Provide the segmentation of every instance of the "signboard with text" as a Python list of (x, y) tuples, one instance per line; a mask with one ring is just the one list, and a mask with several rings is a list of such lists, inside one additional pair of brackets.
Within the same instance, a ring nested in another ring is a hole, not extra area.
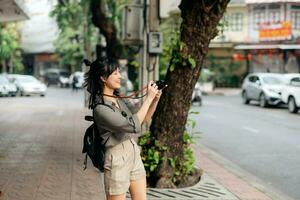
[(273, 23), (265, 24), (261, 24), (259, 27), (259, 40), (262, 41), (269, 41), (284, 40), (288, 40), (292, 38), (292, 32), (291, 23), (286, 21), (285, 22)]

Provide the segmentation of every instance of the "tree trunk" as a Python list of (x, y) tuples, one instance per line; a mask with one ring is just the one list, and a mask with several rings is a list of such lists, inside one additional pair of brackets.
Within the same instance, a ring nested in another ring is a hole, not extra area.
[(107, 20), (105, 12), (103, 6), (102, 7), (103, 2), (100, 0), (92, 0), (91, 2), (92, 20), (93, 24), (97, 27), (98, 27), (101, 34), (105, 37), (106, 41), (106, 52), (108, 57), (116, 59), (121, 58), (122, 51), (123, 49), (121, 44), (117, 36), (117, 30), (113, 23), (112, 23)]
[[(164, 158), (165, 158), (157, 171), (149, 176), (153, 180), (158, 180), (159, 187), (173, 187), (172, 179), (174, 176), (175, 169), (169, 164), (168, 159), (177, 157), (179, 161), (184, 158), (184, 143), (182, 138), (184, 133), (191, 101), (193, 89), (199, 77), (201, 68), (205, 57), (207, 55), (209, 43), (218, 33), (217, 26), (225, 11), (229, 0), (182, 0), (180, 6), (182, 20), (181, 29), (181, 41), (185, 44), (182, 50), (178, 50), (181, 57), (187, 59), (189, 56), (196, 61), (196, 66), (191, 68), (191, 64), (187, 64), (183, 62), (176, 64), (174, 71), (169, 67), (166, 77), (166, 81), (168, 86), (164, 91), (153, 118), (150, 130), (160, 145), (167, 147), (167, 150), (161, 152)], [(169, 66), (174, 64), (172, 59)]]

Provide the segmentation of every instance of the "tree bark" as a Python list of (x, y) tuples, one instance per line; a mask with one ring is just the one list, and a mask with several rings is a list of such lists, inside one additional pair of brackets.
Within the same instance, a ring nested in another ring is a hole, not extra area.
[(92, 21), (93, 24), (97, 27), (98, 27), (100, 33), (105, 37), (106, 41), (106, 52), (108, 57), (112, 58), (117, 59), (122, 57), (122, 51), (123, 49), (121, 44), (117, 36), (117, 30), (113, 23), (110, 23), (107, 19), (104, 9), (102, 5), (103, 2), (100, 0), (91, 0)]
[(229, 0), (182, 0), (180, 6), (182, 22), (181, 27), (181, 41), (186, 44), (181, 51), (179, 51), (182, 57), (187, 58), (190, 56), (196, 61), (196, 65), (194, 68), (183, 63), (176, 65), (173, 71), (170, 68), (172, 61), (172, 59), (165, 79), (168, 85), (168, 86), (164, 91), (153, 118), (150, 130), (157, 140), (160, 145), (167, 147), (167, 151), (163, 151), (161, 152), (164, 158), (164, 160), (157, 171), (151, 175), (150, 179), (154, 180), (158, 180), (159, 187), (172, 187), (172, 178), (174, 175), (175, 169), (169, 164), (168, 159), (177, 157), (179, 160), (184, 158), (184, 154), (183, 149), (184, 143), (182, 138), (184, 133), (191, 101), (193, 89), (199, 77), (201, 68), (205, 57), (207, 54), (210, 41), (218, 34), (217, 26), (225, 11)]

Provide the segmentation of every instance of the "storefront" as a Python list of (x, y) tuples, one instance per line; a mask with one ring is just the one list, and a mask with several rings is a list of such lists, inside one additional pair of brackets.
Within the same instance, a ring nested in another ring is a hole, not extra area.
[(249, 14), (249, 31), (248, 40), (244, 43), (235, 46), (234, 49), (244, 53), (235, 57), (241, 60), (242, 58), (246, 63), (248, 73), (253, 72), (263, 72), (286, 73), (300, 73), (300, 1), (268, 0), (246, 0)]
[(239, 57), (245, 58), (244, 59), (247, 64), (247, 73), (256, 72), (263, 72), (286, 73), (300, 73), (300, 44), (248, 44), (246, 45), (238, 45), (233, 48), (236, 50), (243, 50), (244, 54)]

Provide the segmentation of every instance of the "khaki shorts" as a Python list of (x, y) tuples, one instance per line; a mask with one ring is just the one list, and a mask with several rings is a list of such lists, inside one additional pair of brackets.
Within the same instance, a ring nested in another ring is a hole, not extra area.
[(133, 139), (129, 139), (113, 147), (108, 148), (106, 151), (104, 169), (105, 167), (104, 175), (104, 179), (105, 191), (107, 195), (116, 195), (125, 194), (128, 190), (130, 185), (130, 181), (143, 179), (146, 178), (146, 173), (141, 159), (139, 147)]

